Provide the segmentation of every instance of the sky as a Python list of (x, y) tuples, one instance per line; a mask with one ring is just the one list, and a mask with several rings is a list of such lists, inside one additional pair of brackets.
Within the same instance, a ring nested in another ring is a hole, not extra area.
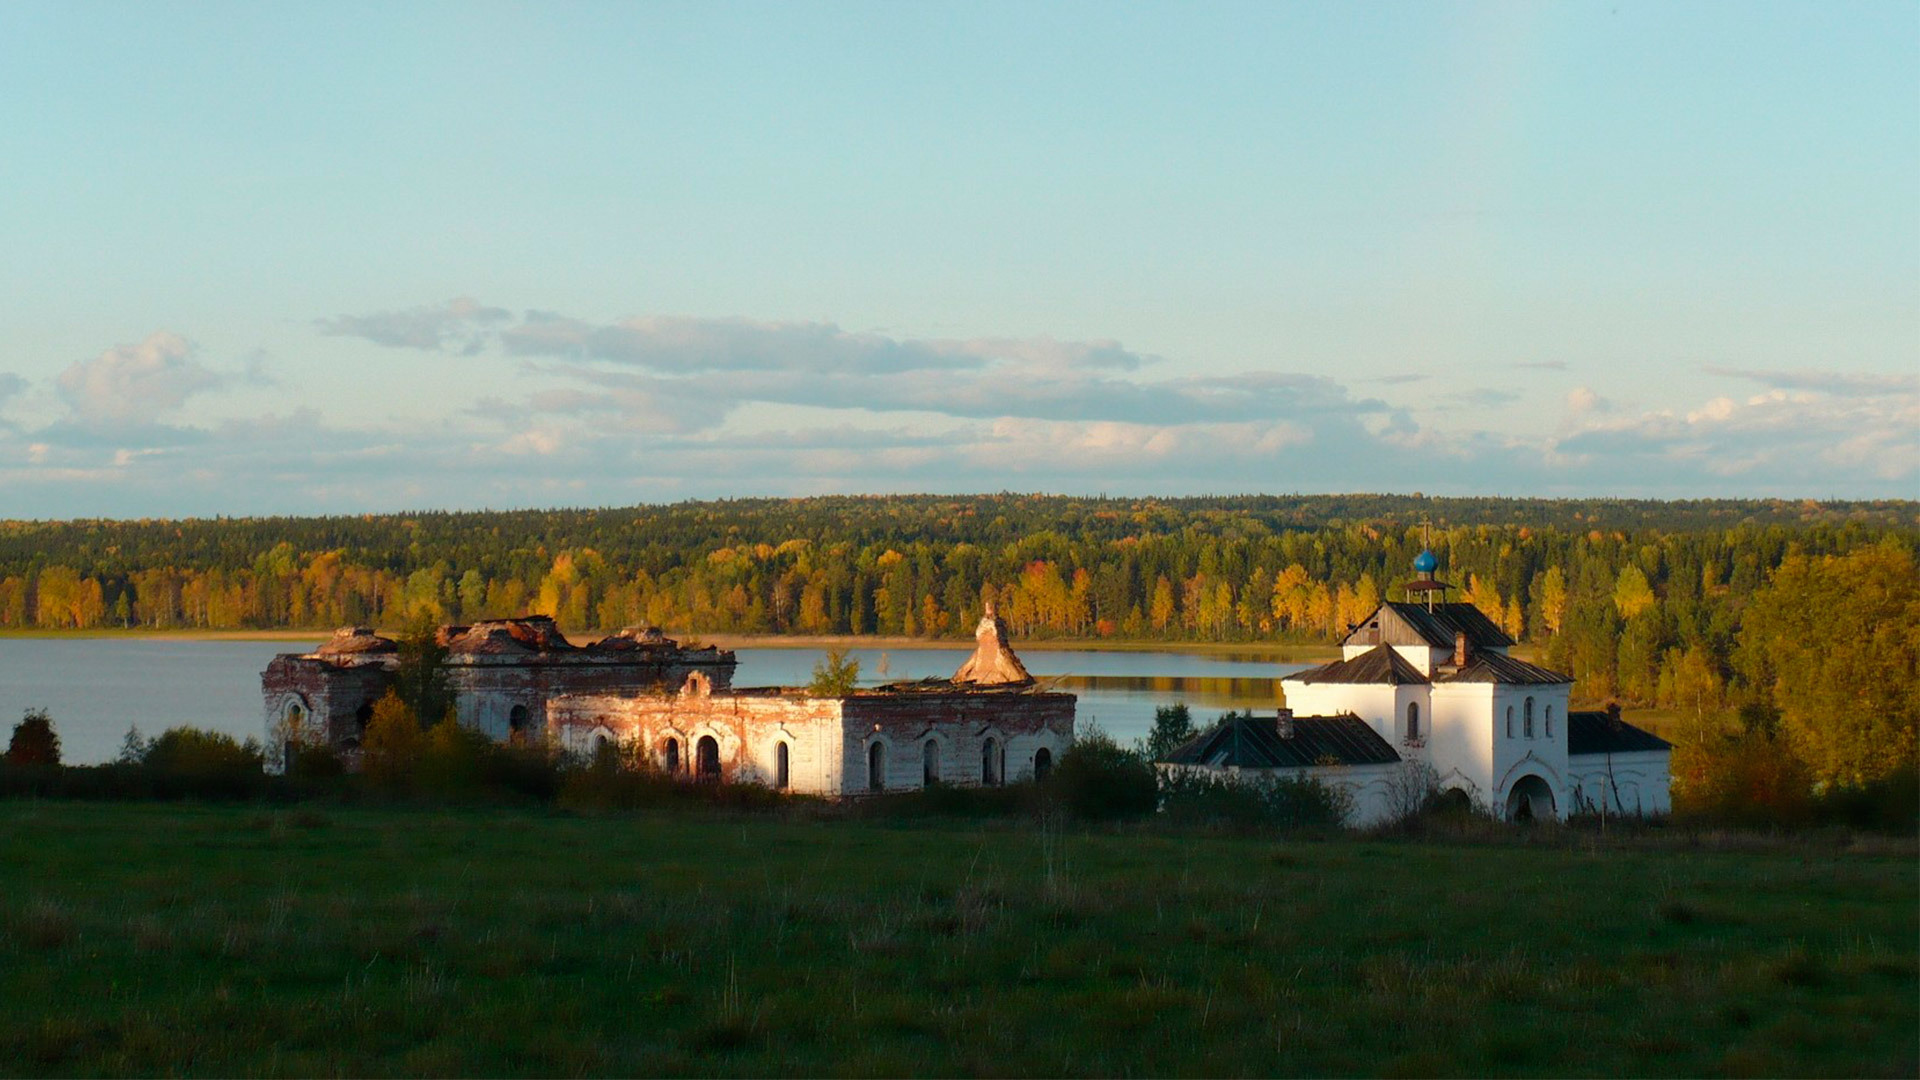
[(765, 494), (1030, 491), (1124, 495), (1355, 491), (1558, 496), (1920, 498), (1920, 4), (1900, 3), (774, 3), (9, 3), (0, 14), (0, 518), (189, 516), (629, 504)]

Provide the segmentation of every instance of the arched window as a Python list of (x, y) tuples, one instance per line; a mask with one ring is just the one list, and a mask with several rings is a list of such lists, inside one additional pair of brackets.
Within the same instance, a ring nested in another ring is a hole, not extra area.
[(721, 767), (717, 741), (711, 736), (701, 736), (696, 745), (696, 764), (698, 776), (703, 781), (718, 781), (721, 777)]
[(937, 742), (929, 738), (923, 745), (923, 785), (932, 786), (940, 782), (940, 752)]
[(600, 733), (593, 736), (591, 747), (592, 756), (598, 761), (604, 755), (610, 752), (615, 744), (605, 733)]
[(884, 743), (876, 741), (870, 745), (868, 755), (868, 787), (870, 791), (883, 791), (885, 786), (886, 756)]
[(1510, 705), (1506, 708), (1505, 721), (1505, 734), (1508, 739), (1514, 738), (1515, 733), (1515, 721), (1514, 708)]
[(1409, 702), (1407, 707), (1406, 730), (1406, 738), (1410, 741), (1418, 740), (1420, 736), (1420, 725), (1419, 708), (1417, 702)]
[(1544, 709), (1544, 732), (1546, 738), (1553, 738), (1553, 710), (1551, 704), (1547, 704)]
[(1000, 757), (1000, 746), (994, 738), (987, 738), (983, 744), (982, 753), (981, 778), (983, 785), (992, 786), (997, 785), (1001, 782)]
[(1035, 781), (1044, 781), (1050, 773), (1052, 764), (1052, 756), (1050, 750), (1046, 748), (1040, 748), (1035, 754), (1033, 768)]
[(529, 711), (525, 705), (516, 704), (510, 708), (508, 719), (510, 741), (517, 742), (524, 740), (529, 724)]
[(680, 746), (677, 739), (669, 737), (665, 742), (664, 753), (664, 767), (668, 775), (677, 775), (680, 769)]
[(1535, 703), (1533, 697), (1527, 697), (1523, 704), (1523, 733), (1525, 738), (1530, 739), (1535, 738)]
[(371, 700), (363, 703), (355, 710), (354, 717), (357, 737), (363, 737), (373, 714), (373, 705)]
[(775, 759), (775, 788), (784, 790), (790, 786), (790, 753), (788, 744), (783, 741), (777, 744)]

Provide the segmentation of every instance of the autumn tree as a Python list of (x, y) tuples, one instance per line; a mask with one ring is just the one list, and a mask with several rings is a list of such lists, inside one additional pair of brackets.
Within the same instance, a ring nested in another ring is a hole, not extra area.
[(1892, 541), (1841, 556), (1789, 555), (1754, 597), (1738, 635), (1737, 663), (1750, 685), (1768, 694), (1780, 716), (1783, 735), (1817, 779), (1851, 785), (1877, 780), (1914, 763), (1920, 720), (1920, 587), (1912, 551)]

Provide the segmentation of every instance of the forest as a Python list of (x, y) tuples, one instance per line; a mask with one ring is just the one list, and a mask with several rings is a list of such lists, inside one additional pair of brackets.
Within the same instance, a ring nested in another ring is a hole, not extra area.
[(1545, 663), (1576, 676), (1575, 701), (1657, 706), (1699, 716), (1727, 714), (1792, 743), (1838, 708), (1859, 717), (1856, 734), (1797, 755), (1818, 777), (1876, 777), (1911, 760), (1920, 701), (1920, 587), (1915, 586), (1920, 502), (1552, 500), (1371, 495), (1132, 499), (1002, 494), (739, 500), (625, 508), (196, 520), (0, 522), (0, 627), (18, 630), (313, 628), (365, 622), (391, 626), (544, 612), (575, 633), (649, 623), (684, 634), (875, 634), (947, 639), (966, 635), (989, 599), (1019, 637), (1193, 642), (1333, 642), (1382, 599), (1399, 599), (1413, 558), (1426, 545), (1441, 557), (1442, 575)]

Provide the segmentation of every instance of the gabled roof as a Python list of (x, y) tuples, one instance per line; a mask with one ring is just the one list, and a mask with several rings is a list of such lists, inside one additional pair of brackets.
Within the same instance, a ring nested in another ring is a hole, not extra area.
[(1304, 767), (1325, 764), (1353, 765), (1391, 763), (1401, 759), (1391, 746), (1366, 722), (1349, 714), (1330, 717), (1292, 717), (1292, 737), (1281, 738), (1276, 717), (1232, 717), (1170, 752), (1163, 760), (1167, 763), (1212, 767), (1271, 768)]
[(1405, 602), (1387, 602), (1349, 633), (1342, 644), (1366, 644), (1374, 642), (1409, 645), (1416, 641), (1395, 639), (1404, 635), (1392, 633), (1402, 625), (1415, 638), (1433, 648), (1453, 649), (1458, 633), (1466, 632), (1470, 646), (1478, 649), (1511, 647), (1515, 641), (1473, 604), (1465, 602), (1436, 603), (1430, 612), (1424, 604)]
[(1435, 682), (1471, 682), (1528, 685), (1545, 685), (1570, 684), (1575, 681), (1572, 677), (1500, 653), (1471, 653), (1465, 666), (1436, 677)]
[(1381, 684), (1402, 685), (1427, 683), (1428, 678), (1389, 645), (1380, 645), (1358, 656), (1333, 662), (1287, 676), (1282, 680), (1309, 683)]
[(1671, 750), (1672, 744), (1658, 736), (1616, 718), (1605, 712), (1576, 711), (1568, 713), (1568, 754), (1575, 755)]

